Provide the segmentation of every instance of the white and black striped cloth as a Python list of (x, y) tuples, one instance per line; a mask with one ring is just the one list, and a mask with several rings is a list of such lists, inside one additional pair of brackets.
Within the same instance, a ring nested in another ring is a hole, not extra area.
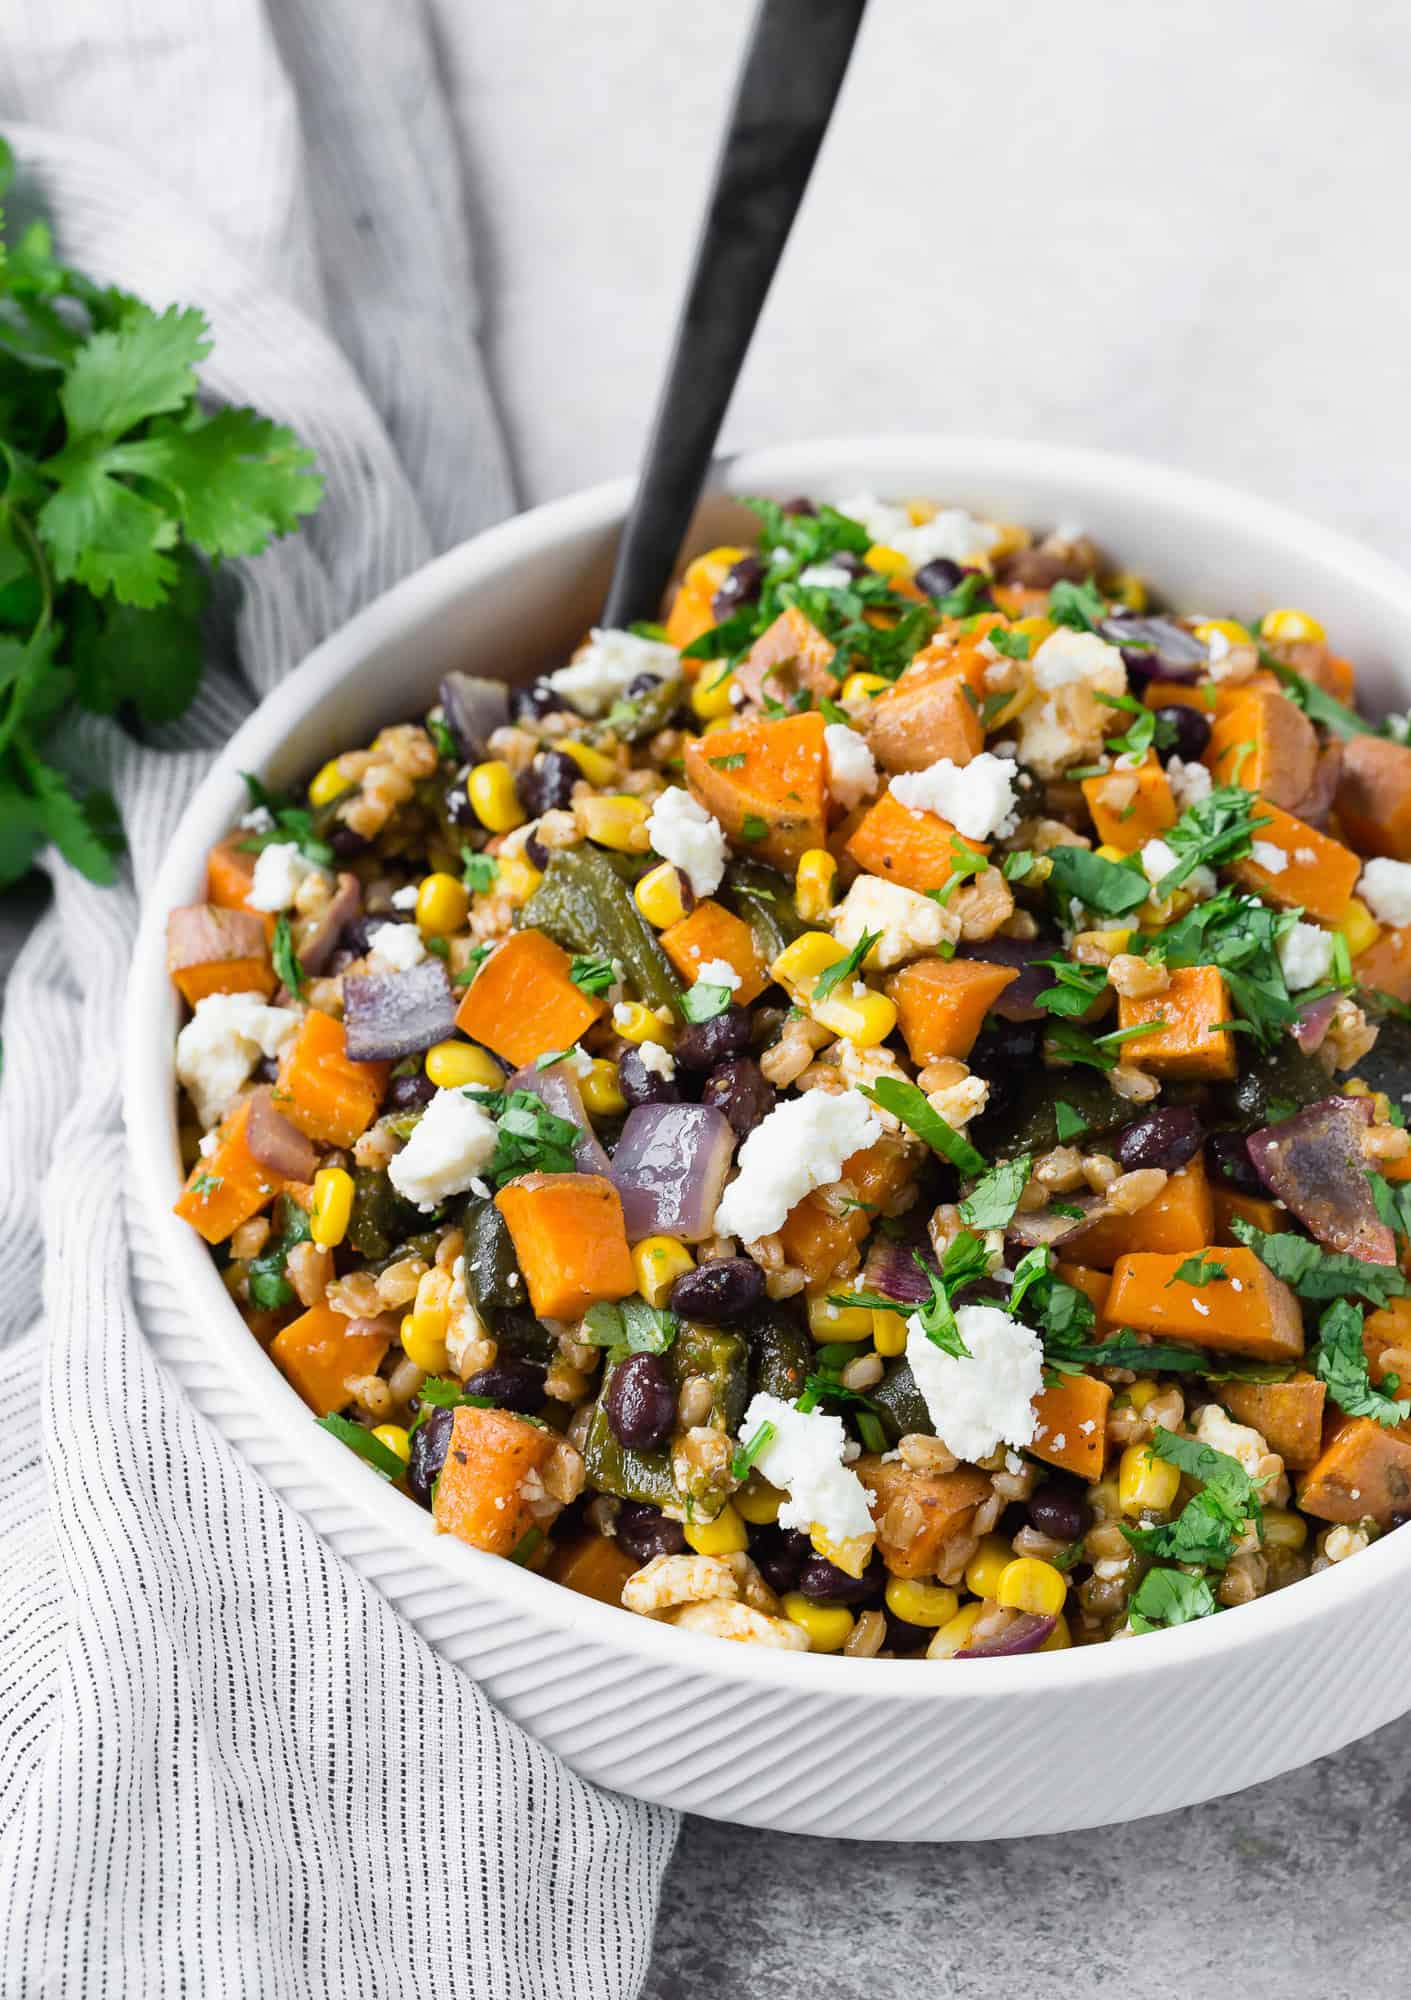
[(74, 722), (65, 754), (117, 794), (131, 843), (131, 871), (118, 889), (96, 890), (57, 866), (54, 907), (20, 958), (7, 995), (0, 1122), (0, 1331), (6, 1387), (0, 1439), (0, 1993), (13, 2000), (50, 1996), (327, 1996), (611, 2000), (639, 1989), (673, 1816), (592, 1790), (492, 1709), (285, 1510), (190, 1408), (154, 1362), (132, 1304), (119, 1105), (121, 990), (142, 891), (212, 747), (316, 640), (411, 567), (510, 508), (509, 478), (476, 342), (475, 296), (459, 166), (419, 0), (97, 0), (8, 0), (0, 16), (0, 124), (20, 157), (24, 200), (50, 212), (69, 260), (152, 300), (200, 303), (215, 328), (209, 387), (289, 421), (317, 451), (329, 495), (309, 530), (249, 568), (236, 626), (238, 662), (212, 669), (195, 711), (153, 748), (93, 720)]

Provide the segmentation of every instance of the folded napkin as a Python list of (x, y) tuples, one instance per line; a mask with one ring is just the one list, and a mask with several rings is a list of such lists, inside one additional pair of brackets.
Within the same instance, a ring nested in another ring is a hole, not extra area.
[(53, 907), (19, 958), (6, 999), (0, 1132), (0, 1331), (9, 1379), (0, 1482), (0, 1994), (7, 1996), (401, 1996), (613, 2000), (640, 1987), (674, 1816), (592, 1789), (501, 1716), (287, 1511), (192, 1409), (152, 1356), (134, 1303), (131, 1263), (144, 1255), (141, 1219), (129, 1211), (120, 1118), (121, 994), (142, 895), (213, 749), (310, 646), (409, 569), (510, 508), (509, 475), (475, 339), (476, 306), (458, 158), (420, 5), (332, 0), (82, 0), (9, 0), (0, 63), (0, 119), (22, 166), (22, 198), (52, 215), (67, 260), (154, 301), (199, 303), (215, 329), (208, 387), (289, 422), (316, 451), (329, 491), (310, 527), (245, 570), (229, 661), (214, 662), (193, 712), (142, 746), (105, 721), (74, 719), (63, 752), (119, 799), (132, 862), (119, 888), (98, 890), (55, 862)]

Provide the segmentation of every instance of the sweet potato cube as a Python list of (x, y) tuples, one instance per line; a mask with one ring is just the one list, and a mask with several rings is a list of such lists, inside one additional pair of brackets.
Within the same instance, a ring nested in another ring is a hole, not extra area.
[(350, 1147), (374, 1120), (388, 1079), (389, 1065), (381, 1062), (358, 1062), (347, 1057), (344, 1025), (317, 1009), (308, 1011), (282, 1062), (275, 1097), (276, 1107), (306, 1136), (325, 1145)]
[(814, 711), (771, 721), (759, 720), (687, 741), (684, 768), (691, 793), (718, 820), (737, 850), (791, 872), (805, 851), (825, 845), (827, 806), (827, 765), (822, 714)]
[(1262, 798), (1257, 803), (1257, 816), (1269, 822), (1255, 830), (1254, 842), (1270, 844), (1285, 856), (1283, 868), (1269, 869), (1251, 857), (1232, 863), (1232, 872), (1239, 885), (1282, 908), (1302, 908), (1312, 918), (1334, 927), (1342, 922), (1363, 864), (1358, 854)]
[(912, 1170), (907, 1153), (894, 1139), (885, 1137), (843, 1161), (840, 1179), (850, 1186), (859, 1205), (835, 1216), (820, 1192), (804, 1197), (789, 1213), (779, 1233), (786, 1261), (805, 1272), (808, 1292), (826, 1292), (836, 1279), (849, 1275), (859, 1263), (859, 1246), (871, 1226), (874, 1211), (885, 1208), (907, 1182)]
[[(1411, 1298), (1401, 1297), (1390, 1300), (1387, 1306), (1367, 1314), (1363, 1325), (1363, 1342), (1372, 1381), (1380, 1386), (1385, 1372), (1397, 1373), (1400, 1385), (1396, 1394), (1411, 1397), (1411, 1369), (1403, 1365), (1398, 1352), (1411, 1352)], [(1390, 1350), (1394, 1355), (1389, 1368), (1385, 1358)]]
[(556, 1432), (505, 1410), (461, 1407), (454, 1411), (447, 1453), (433, 1492), (432, 1514), (439, 1531), (451, 1533), (474, 1548), (500, 1556), (509, 1556), (532, 1528), (544, 1525), (544, 1493), (536, 1476), (560, 1442)]
[(390, 1343), (387, 1333), (365, 1331), (372, 1322), (357, 1322), (325, 1305), (313, 1306), (276, 1335), (269, 1352), (287, 1379), (317, 1416), (339, 1413), (351, 1399), (349, 1383), (378, 1371)]
[(1352, 968), (1355, 983), (1364, 989), (1383, 992), (1402, 1002), (1411, 1001), (1411, 925), (1383, 929), (1371, 945), (1354, 959)]
[(1233, 1035), (1222, 1025), (1231, 1019), (1231, 1004), (1223, 975), (1213, 966), (1191, 966), (1172, 970), (1166, 991), (1140, 998), (1119, 996), (1119, 1028), (1125, 1032), (1146, 1023), (1162, 1023), (1152, 1031), (1130, 1039), (1123, 1052), (1136, 1064), (1155, 1075), (1184, 1080), (1225, 1080), (1235, 1076), (1237, 1062)]
[(924, 958), (901, 969), (886, 982), (885, 989), (897, 1007), (899, 1024), (913, 1062), (920, 1066), (944, 1057), (962, 1058), (968, 1056), (997, 997), (1019, 976), (1017, 969), (975, 960)]
[(865, 1455), (856, 1461), (853, 1468), (870, 1495), (869, 1505), (877, 1531), (877, 1545), (885, 1565), (893, 1575), (910, 1578), (934, 1576), (941, 1546), (955, 1534), (963, 1532), (989, 1488), (985, 1475), (964, 1466), (944, 1475), (915, 1472), (900, 1461), (884, 1461), (880, 1456)]
[(1226, 1277), (1196, 1286), (1176, 1276), (1186, 1259), (1180, 1255), (1134, 1254), (1118, 1259), (1107, 1309), (1113, 1322), (1166, 1339), (1271, 1362), (1301, 1359), (1304, 1349), (1302, 1313), (1295, 1294), (1247, 1249), (1211, 1247), (1202, 1256), (1224, 1268)]
[(1100, 842), (1128, 853), (1134, 852), (1173, 826), (1178, 816), (1170, 785), (1156, 756), (1150, 754), (1136, 770), (1118, 768), (1082, 781), (1082, 790)]
[(614, 1540), (590, 1532), (556, 1549), (545, 1572), (553, 1580), (586, 1596), (611, 1605), (620, 1605), (623, 1584), (641, 1566)]
[(1230, 704), (1215, 722), (1203, 759), (1217, 785), (1237, 785), (1260, 794), (1273, 804), (1291, 810), (1306, 796), (1313, 781), (1319, 752), (1316, 734), (1306, 715), (1283, 693), (1261, 688), (1245, 692)]
[(695, 981), (703, 964), (716, 960), (726, 962), (741, 981), (733, 996), (738, 1005), (749, 1005), (770, 981), (767, 969), (761, 962), (749, 926), (713, 899), (704, 899), (683, 920), (660, 933), (659, 943), (687, 985)]
[(1336, 812), (1350, 842), (1364, 853), (1411, 861), (1411, 747), (1371, 734), (1355, 736), (1344, 744), (1341, 772), (1336, 795)]
[(570, 980), (571, 957), (542, 931), (527, 929), (514, 932), (487, 958), (459, 1004), (455, 1023), (463, 1033), (519, 1068), (533, 1062), (537, 1056), (571, 1047), (604, 1012), (604, 1001), (586, 994)]
[(1091, 1483), (1101, 1478), (1106, 1454), (1106, 1423), (1113, 1392), (1110, 1384), (1086, 1375), (1064, 1375), (1056, 1384), (1041, 1391), (1033, 1403), (1037, 1426), (1029, 1448), (1031, 1454), (1045, 1462), (1070, 1472)]
[(878, 696), (860, 722), (879, 767), (892, 774), (923, 770), (942, 757), (964, 766), (984, 748), (985, 733), (981, 717), (986, 661), (975, 651), (942, 640), (917, 656), (891, 688)]
[(789, 607), (780, 614), (754, 643), (747, 658), (736, 671), (735, 680), (752, 701), (762, 703), (770, 698), (788, 705), (794, 695), (805, 689), (814, 697), (835, 694), (840, 684), (834, 666), (836, 648), (797, 607)]
[(1387, 1527), (1393, 1514), (1411, 1506), (1411, 1425), (1388, 1430), (1369, 1417), (1337, 1420), (1327, 1428), (1322, 1453), (1297, 1486), (1297, 1504), (1306, 1512), (1325, 1521), (1354, 1524), (1369, 1516)]
[(946, 885), (954, 872), (956, 848), (988, 855), (988, 845), (967, 839), (939, 815), (906, 807), (888, 790), (867, 810), (846, 844), (846, 851), (863, 871), (923, 893)]
[(1211, 1385), (1233, 1418), (1258, 1430), (1290, 1469), (1301, 1470), (1311, 1467), (1320, 1455), (1326, 1393), (1325, 1385), (1310, 1374), (1301, 1372), (1282, 1382), (1264, 1383), (1230, 1381)]
[(221, 1122), (215, 1152), (197, 1160), (173, 1211), (191, 1224), (210, 1245), (220, 1243), (269, 1204), (286, 1182), (255, 1159), (248, 1147), (247, 1130), (252, 1099), (246, 1098)]
[(1213, 1213), (1211, 1192), (1200, 1155), (1170, 1177), (1156, 1198), (1131, 1216), (1106, 1216), (1075, 1236), (1065, 1246), (1076, 1260), (1089, 1267), (1109, 1271), (1121, 1255), (1140, 1252), (1188, 1254), (1212, 1241)]
[[(247, 832), (236, 832), (219, 841), (208, 853), (206, 900), (217, 907), (240, 910), (246, 908), (246, 899), (253, 884), (257, 853), (245, 844), (252, 838)], [(269, 914), (264, 920), (272, 931), (275, 919)]]
[(1212, 1240), (1218, 1245), (1239, 1246), (1240, 1240), (1232, 1225), (1237, 1219), (1267, 1234), (1289, 1231), (1294, 1222), (1288, 1210), (1271, 1200), (1249, 1195), (1214, 1184), (1210, 1190), (1214, 1221)]
[(624, 1298), (636, 1290), (636, 1281), (627, 1241), (620, 1197), (613, 1183), (600, 1174), (527, 1174), (501, 1189), (495, 1199), (509, 1229), (535, 1314), (541, 1318), (570, 1319), (580, 1317), (592, 1304)]

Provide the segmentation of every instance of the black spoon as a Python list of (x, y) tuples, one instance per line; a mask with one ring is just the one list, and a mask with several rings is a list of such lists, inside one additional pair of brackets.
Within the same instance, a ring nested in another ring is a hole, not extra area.
[(635, 499), (622, 533), (603, 611), (603, 625), (620, 629), (636, 619), (655, 618), (707, 473), (718, 432), (840, 91), (867, 0), (760, 0), (737, 87)]

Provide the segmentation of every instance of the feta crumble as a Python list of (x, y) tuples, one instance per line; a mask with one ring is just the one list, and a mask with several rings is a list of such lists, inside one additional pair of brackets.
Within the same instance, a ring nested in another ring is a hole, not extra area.
[(1019, 1450), (1033, 1441), (1036, 1420), (1032, 1405), (1043, 1386), (1042, 1344), (1038, 1334), (996, 1306), (970, 1305), (956, 1309), (956, 1323), (971, 1358), (951, 1357), (926, 1336), (918, 1313), (908, 1319), (906, 1356), (942, 1443), (959, 1458), (972, 1462), (988, 1457), (1002, 1442)]
[(740, 976), (733, 966), (722, 959), (711, 959), (699, 962), (695, 975), (695, 984), (726, 988), (733, 993), (742, 984)]
[(845, 811), (849, 811), (874, 792), (878, 781), (877, 769), (869, 746), (860, 734), (845, 724), (831, 723), (825, 727), (824, 737), (829, 769), (829, 788), (832, 799)]
[(748, 1443), (765, 1422), (773, 1426), (774, 1434), (753, 1459), (761, 1477), (788, 1495), (778, 1514), (778, 1525), (807, 1533), (816, 1527), (831, 1541), (838, 1542), (875, 1533), (866, 1491), (857, 1475), (843, 1461), (848, 1442), (842, 1418), (821, 1411), (801, 1412), (794, 1405), (768, 1393), (754, 1394), (738, 1431), (741, 1442)]
[(674, 1057), (663, 1045), (649, 1041), (638, 1045), (638, 1055), (647, 1071), (669, 1081), (675, 1077), (676, 1066)]
[(1365, 864), (1358, 889), (1359, 896), (1379, 922), (1395, 928), (1411, 924), (1411, 864), (1387, 858), (1375, 858)]
[(715, 1233), (753, 1241), (777, 1231), (794, 1205), (815, 1188), (832, 1184), (840, 1177), (843, 1161), (881, 1136), (882, 1128), (868, 1101), (854, 1089), (839, 1093), (816, 1091), (778, 1105), (744, 1140), (737, 1158), (738, 1174), (722, 1196), (715, 1218)]
[(904, 806), (937, 814), (969, 839), (982, 840), (1012, 832), (1017, 822), (1015, 781), (1018, 765), (984, 750), (963, 767), (944, 757), (922, 771), (898, 775), (891, 780), (890, 791)]
[(1273, 843), (1257, 839), (1251, 842), (1250, 859), (1270, 874), (1277, 875), (1285, 871), (1288, 865), (1288, 857), (1285, 850)]
[(656, 802), (647, 822), (647, 834), (656, 853), (686, 874), (697, 897), (711, 896), (724, 876), (727, 851), (726, 836), (718, 821), (685, 790), (672, 786)]
[(495, 1124), (479, 1104), (459, 1089), (441, 1090), (432, 1098), (403, 1149), (389, 1162), (388, 1177), (397, 1191), (424, 1211), (430, 1211), (452, 1195), (465, 1192), (494, 1155), (496, 1143)]
[(832, 917), (835, 940), (852, 950), (867, 932), (881, 932), (873, 950), (878, 968), (889, 969), (932, 951), (943, 941), (959, 935), (959, 922), (934, 899), (878, 876), (860, 875)]
[[(1155, 838), (1146, 842), (1140, 850), (1141, 866), (1148, 881), (1154, 889), (1172, 871), (1179, 866), (1179, 858), (1174, 849), (1163, 839)], [(1181, 885), (1197, 900), (1212, 897), (1218, 885), (1214, 871), (1203, 865), (1198, 865)]]
[(403, 972), (411, 969), (425, 958), (426, 952), (419, 930), (414, 924), (383, 924), (369, 935), (369, 961), (373, 970), (380, 972)]
[(942, 509), (923, 524), (914, 524), (907, 510), (866, 491), (838, 504), (838, 511), (863, 525), (875, 544), (894, 549), (905, 558), (915, 570), (940, 557), (965, 565), (982, 564), (1001, 539), (1001, 531), (996, 524), (975, 518), (962, 508)]
[(393, 893), (391, 900), (392, 907), (400, 911), (414, 910), (418, 901), (419, 891), (416, 884), (407, 884)]
[(1178, 811), (1184, 811), (1209, 795), (1214, 786), (1210, 770), (1198, 760), (1185, 761), (1173, 756), (1165, 766), (1166, 775)]
[(569, 665), (548, 675), (548, 683), (566, 704), (584, 716), (595, 717), (604, 714), (638, 676), (646, 672), (664, 680), (679, 674), (679, 657), (675, 647), (622, 630), (595, 628)]
[(248, 908), (271, 913), (285, 911), (293, 905), (299, 889), (308, 877), (321, 871), (304, 857), (296, 843), (271, 843), (262, 849), (256, 859), (252, 884), (246, 899)]
[(1056, 777), (1072, 765), (1091, 759), (1102, 750), (1104, 739), (1117, 730), (1116, 711), (1098, 699), (1099, 693), (1117, 696), (1126, 692), (1127, 674), (1120, 650), (1097, 635), (1062, 628), (1048, 636), (1033, 657), (1032, 676), (1039, 697), (1017, 717), (1021, 759), (1042, 777)]
[(1287, 986), (1293, 992), (1312, 987), (1326, 978), (1331, 968), (1333, 949), (1331, 935), (1317, 926), (1299, 921), (1277, 941), (1277, 953)]
[(289, 1010), (268, 1006), (260, 993), (245, 993), (208, 995), (198, 1002), (193, 1018), (181, 1029), (176, 1046), (176, 1067), (178, 1079), (191, 1097), (203, 1128), (215, 1125), (262, 1057), (280, 1057), (299, 1027), (299, 1015)]
[(798, 583), (804, 587), (831, 589), (846, 589), (852, 585), (854, 578), (847, 569), (839, 565), (824, 562), (808, 566), (799, 574)]

